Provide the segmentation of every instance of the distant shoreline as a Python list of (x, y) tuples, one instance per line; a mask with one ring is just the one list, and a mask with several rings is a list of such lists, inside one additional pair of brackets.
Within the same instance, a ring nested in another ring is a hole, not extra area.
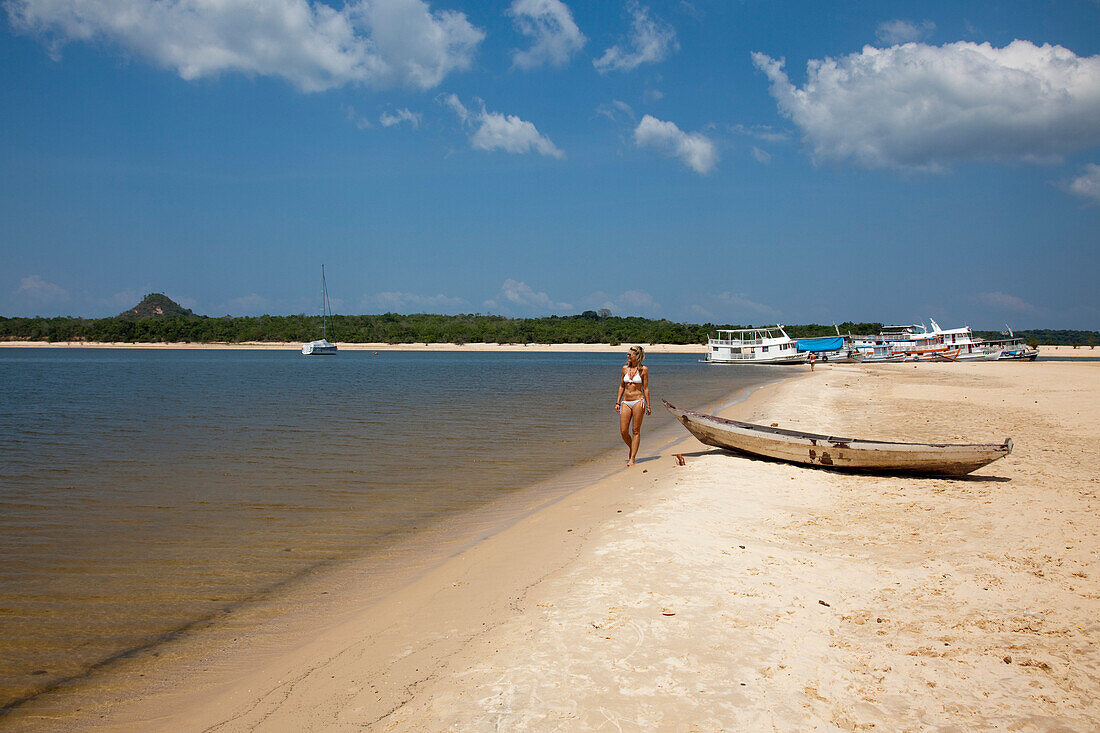
[[(464, 343), (352, 343), (336, 342), (340, 350), (349, 351), (488, 352), (546, 353), (613, 353), (624, 351), (633, 343), (614, 345), (607, 343), (525, 343)], [(198, 343), (176, 342), (54, 342), (32, 341), (0, 341), (0, 348), (117, 349), (242, 350), (260, 351), (265, 350), (280, 351), (284, 350), (299, 351), (302, 345), (297, 342), (206, 342)], [(1040, 357), (1079, 358), (1100, 358), (1100, 350), (1083, 346), (1076, 348), (1070, 346), (1040, 345)], [(700, 344), (643, 344), (648, 353), (692, 354), (704, 354), (707, 346)]]
[[(341, 351), (413, 351), (480, 352), (551, 352), (574, 353), (613, 353), (627, 350), (632, 343), (619, 344), (559, 343), (554, 344), (534, 343), (523, 344), (477, 343), (456, 344), (452, 343), (352, 343), (336, 342)], [(0, 341), (0, 347), (19, 348), (103, 349), (107, 348), (140, 349), (242, 350), (287, 350), (300, 351), (302, 343), (297, 342), (241, 342), (237, 343), (219, 342), (188, 343), (182, 342), (53, 342), (31, 341)], [(648, 353), (705, 353), (706, 347), (701, 344), (642, 344)]]

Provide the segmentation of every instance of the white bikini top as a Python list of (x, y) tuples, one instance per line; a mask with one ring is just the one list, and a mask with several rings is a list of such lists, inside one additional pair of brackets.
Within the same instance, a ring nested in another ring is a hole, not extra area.
[(632, 378), (624, 374), (623, 379), (623, 383), (629, 383), (640, 384), (642, 381), (640, 370)]

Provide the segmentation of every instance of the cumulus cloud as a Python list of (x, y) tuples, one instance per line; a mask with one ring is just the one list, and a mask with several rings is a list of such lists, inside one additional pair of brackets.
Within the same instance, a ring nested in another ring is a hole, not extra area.
[(658, 315), (661, 311), (661, 307), (648, 292), (635, 289), (630, 289), (618, 295), (610, 295), (602, 291), (591, 294), (582, 300), (583, 307), (591, 309), (605, 308), (611, 311), (613, 315), (626, 316), (634, 315), (645, 316)]
[(37, 275), (30, 275), (20, 280), (20, 286), (13, 292), (13, 299), (18, 302), (34, 306), (56, 304), (68, 301), (70, 297), (68, 292), (59, 285), (45, 280)]
[(342, 105), (341, 107), (344, 112), (347, 119), (360, 130), (365, 130), (371, 128), (372, 124), (368, 119), (361, 115), (350, 105)]
[(661, 62), (672, 52), (679, 49), (674, 28), (660, 21), (650, 18), (648, 9), (633, 1), (627, 3), (627, 10), (631, 16), (631, 31), (629, 40), (625, 47), (617, 45), (607, 48), (601, 57), (593, 61), (596, 70), (601, 73), (612, 71), (630, 71), (644, 64)]
[(618, 100), (613, 100), (612, 102), (600, 105), (596, 110), (596, 114), (606, 117), (614, 122), (618, 122), (620, 118), (624, 119), (628, 119), (632, 121), (636, 119), (633, 109), (625, 102)]
[(470, 139), (474, 148), (488, 151), (500, 149), (510, 153), (524, 153), (535, 151), (545, 156), (564, 158), (565, 154), (552, 143), (549, 138), (540, 134), (533, 123), (523, 120), (516, 116), (483, 111), (480, 120), (480, 125)]
[(587, 40), (574, 21), (570, 9), (561, 0), (514, 0), (508, 11), (519, 31), (533, 40), (532, 46), (525, 51), (517, 50), (513, 52), (513, 67), (529, 69), (545, 65), (560, 67), (568, 63), (573, 54), (581, 49)]
[(1065, 187), (1071, 193), (1094, 203), (1100, 204), (1100, 165), (1087, 163), (1082, 174), (1068, 182)]
[(1020, 312), (1033, 312), (1037, 310), (1035, 306), (1028, 302), (1016, 296), (997, 291), (977, 294), (971, 298), (974, 302), (998, 309)]
[(412, 112), (406, 108), (402, 108), (393, 112), (387, 111), (382, 112), (379, 119), (380, 124), (384, 127), (391, 127), (405, 122), (414, 128), (418, 128), (421, 120), (421, 114)]
[(713, 322), (715, 318), (714, 314), (710, 311), (697, 304), (694, 304), (690, 306), (689, 310), (707, 322)]
[(773, 317), (779, 316), (779, 312), (775, 308), (753, 300), (744, 294), (740, 293), (723, 292), (710, 297), (716, 303), (727, 308), (732, 307), (738, 312), (751, 311), (758, 314)]
[(876, 32), (877, 37), (881, 42), (891, 45), (921, 41), (929, 37), (935, 29), (935, 25), (932, 21), (926, 20), (919, 24), (908, 20), (897, 19), (881, 23)]
[(116, 0), (107, 3), (82, 0), (6, 0), (5, 5), (13, 29), (45, 38), (55, 58), (69, 41), (106, 42), (192, 80), (231, 72), (284, 78), (304, 92), (314, 92), (354, 83), (379, 88), (403, 85), (423, 89), (435, 87), (451, 72), (468, 68), (485, 32), (471, 25), (463, 13), (446, 10), (433, 12), (423, 0), (352, 0), (338, 10), (325, 3), (306, 0)]
[(256, 293), (251, 293), (230, 300), (224, 304), (224, 309), (227, 314), (240, 316), (241, 315), (263, 315), (271, 312), (273, 304), (270, 300)]
[(539, 133), (534, 124), (517, 116), (487, 111), (483, 104), (480, 113), (473, 113), (453, 93), (441, 97), (440, 102), (452, 109), (463, 123), (474, 130), (470, 137), (471, 146), (476, 149), (490, 151), (499, 149), (509, 153), (517, 154), (536, 152), (542, 155), (561, 159), (566, 157), (564, 152), (557, 148), (549, 138)]
[(1058, 160), (1063, 154), (1100, 145), (1100, 56), (1080, 57), (1060, 46), (1043, 45), (1017, 40), (1005, 47), (962, 42), (936, 47), (913, 43), (881, 49), (868, 46), (861, 52), (837, 59), (811, 60), (807, 66), (807, 81), (801, 89), (790, 83), (782, 61), (754, 52), (753, 63), (768, 76), (779, 110), (799, 127), (817, 162), (849, 160), (862, 167), (942, 170), (953, 161), (972, 159), (1040, 161)]
[(750, 151), (755, 160), (760, 163), (765, 164), (769, 163), (771, 160), (771, 154), (755, 146), (751, 146)]
[(456, 95), (452, 93), (443, 95), (437, 98), (440, 103), (452, 109), (462, 122), (465, 123), (469, 121), (470, 117), (469, 111)]
[(740, 124), (726, 126), (730, 131), (737, 134), (753, 137), (768, 142), (783, 142), (789, 139), (789, 135), (785, 132), (775, 130), (773, 127), (766, 125), (756, 125), (748, 126)]
[(639, 147), (653, 147), (668, 155), (677, 157), (686, 165), (701, 174), (709, 173), (716, 165), (718, 158), (716, 147), (710, 139), (700, 133), (685, 133), (673, 123), (659, 120), (649, 115), (645, 115), (634, 131), (634, 142)]
[(498, 295), (494, 299), (486, 300), (483, 305), (490, 310), (509, 314), (522, 315), (540, 315), (570, 313), (575, 309), (570, 303), (554, 301), (546, 292), (536, 291), (525, 283), (510, 278), (505, 280)]
[(453, 314), (468, 309), (469, 304), (466, 300), (456, 297), (451, 297), (441, 294), (431, 296), (395, 291), (389, 291), (364, 295), (360, 303), (363, 308), (385, 312), (407, 313), (412, 312)]

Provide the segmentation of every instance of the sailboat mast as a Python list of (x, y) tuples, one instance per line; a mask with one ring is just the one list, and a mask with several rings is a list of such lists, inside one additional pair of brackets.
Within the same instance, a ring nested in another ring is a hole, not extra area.
[(323, 339), (327, 340), (327, 317), (328, 309), (327, 286), (324, 269), (324, 264), (322, 264), (322, 307), (323, 329)]

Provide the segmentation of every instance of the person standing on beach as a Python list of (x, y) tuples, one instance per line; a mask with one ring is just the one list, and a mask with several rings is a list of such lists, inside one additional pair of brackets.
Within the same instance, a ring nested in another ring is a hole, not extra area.
[(817, 358), (816, 353), (811, 351), (808, 357), (809, 364), (811, 368), (811, 372), (813, 372), (815, 363)]
[(651, 414), (649, 387), (649, 368), (641, 365), (645, 355), (641, 346), (632, 346), (628, 351), (628, 363), (622, 367), (615, 407), (615, 411), (619, 413), (621, 435), (629, 450), (627, 466), (633, 466), (640, 446), (640, 429), (644, 416)]

